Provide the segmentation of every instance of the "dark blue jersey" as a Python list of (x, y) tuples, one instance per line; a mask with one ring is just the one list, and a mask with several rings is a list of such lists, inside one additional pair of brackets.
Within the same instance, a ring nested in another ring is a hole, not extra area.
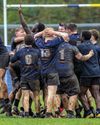
[(41, 65), (42, 69), (41, 68), (42, 73), (46, 74), (44, 73), (56, 72), (54, 64), (56, 52), (57, 52), (57, 49), (60, 43), (61, 44), (63, 42), (64, 42), (63, 38), (59, 38), (57, 37), (52, 40), (48, 40), (45, 44), (45, 39), (44, 38), (40, 38), (36, 40), (36, 44), (40, 51), (41, 58), (40, 56), (41, 61)]
[(95, 45), (95, 49), (96, 49), (99, 55), (100, 55), (100, 45), (97, 43), (93, 44)]
[(60, 77), (65, 77), (70, 76), (74, 74), (74, 66), (73, 62), (75, 55), (77, 55), (79, 52), (78, 48), (69, 44), (70, 43), (64, 42), (61, 44), (60, 43), (56, 56), (56, 64), (55, 62), (56, 69), (58, 72)]
[(25, 47), (25, 45), (24, 41), (15, 42), (14, 40), (15, 38), (14, 36), (11, 41), (11, 51), (15, 50), (15, 52), (16, 52)]
[(82, 62), (82, 66), (81, 64), (82, 67), (81, 74), (82, 77), (99, 77), (100, 75), (100, 69), (98, 59), (98, 54), (95, 48), (95, 46), (90, 42), (92, 41), (85, 41), (80, 45), (78, 47), (80, 51), (83, 55), (88, 54), (90, 50), (93, 50), (94, 52), (94, 56), (89, 59), (89, 60)]
[(7, 53), (8, 52), (7, 48), (3, 45), (2, 39), (0, 37), (0, 54)]
[[(80, 35), (79, 33), (76, 33), (69, 35), (69, 43), (74, 46), (77, 46), (81, 44)], [(75, 73), (77, 76), (79, 78), (81, 70), (81, 61), (80, 61), (75, 58), (74, 61), (74, 69)]]
[(96, 50), (98, 54), (98, 58), (99, 64), (100, 66), (100, 45), (97, 43), (94, 44)]
[(69, 35), (69, 43), (72, 45), (76, 46), (80, 44), (81, 43), (80, 38), (80, 34), (78, 33), (74, 34)]
[(19, 60), (20, 62), (21, 77), (22, 82), (24, 79), (24, 81), (27, 80), (31, 80), (38, 79), (39, 75), (38, 77), (39, 73), (39, 63), (38, 65), (39, 57), (39, 52), (35, 49), (31, 47), (27, 47), (23, 48), (17, 52), (16, 52), (15, 56), (11, 59), (12, 64), (13, 63)]
[(11, 51), (15, 50), (16, 46), (16, 43), (14, 41), (15, 37), (12, 37), (11, 42)]

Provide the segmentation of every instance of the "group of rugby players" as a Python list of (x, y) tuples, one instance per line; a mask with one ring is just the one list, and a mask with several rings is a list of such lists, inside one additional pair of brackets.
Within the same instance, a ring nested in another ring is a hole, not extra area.
[[(11, 50), (9, 53), (6, 48), (2, 43), (2, 41), (0, 38), (0, 109), (0, 113), (6, 113), (7, 116), (17, 115), (23, 117), (44, 118), (54, 118), (52, 117), (61, 118), (59, 117), (73, 118), (77, 117), (78, 118), (84, 117), (85, 118), (95, 118), (93, 117), (99, 118), (100, 116), (100, 66), (99, 62), (100, 46), (98, 45), (99, 33), (96, 29), (87, 30), (83, 31), (79, 34), (77, 30), (77, 25), (73, 23), (67, 24), (68, 25), (63, 24), (59, 24), (58, 31), (56, 31), (50, 27), (45, 27), (45, 25), (41, 23), (35, 24), (32, 30), (28, 27), (24, 19), (21, 8), (18, 9), (19, 14), (20, 22), (22, 26), (15, 30), (15, 35), (12, 39), (11, 46)], [(7, 85), (4, 81), (5, 72), (8, 65), (11, 76), (12, 84), (12, 92), (8, 95)], [(32, 105), (34, 101), (35, 110), (33, 114), (33, 107)], [(95, 104), (95, 109), (93, 106), (93, 99)], [(40, 97), (43, 101), (43, 104), (41, 104)], [(85, 113), (81, 113), (82, 110)]]

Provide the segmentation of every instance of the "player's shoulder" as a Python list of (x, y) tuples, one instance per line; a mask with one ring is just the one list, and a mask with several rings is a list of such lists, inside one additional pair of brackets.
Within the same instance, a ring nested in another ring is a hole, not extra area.
[(22, 55), (25, 50), (26, 52), (25, 48), (26, 47), (20, 49), (16, 52), (18, 55)]
[(73, 49), (72, 50), (77, 47), (72, 45), (68, 42), (63, 42), (61, 45), (61, 47), (69, 49)]
[(82, 43), (76, 46), (79, 48), (84, 48), (82, 47), (86, 45), (84, 41), (83, 43)]

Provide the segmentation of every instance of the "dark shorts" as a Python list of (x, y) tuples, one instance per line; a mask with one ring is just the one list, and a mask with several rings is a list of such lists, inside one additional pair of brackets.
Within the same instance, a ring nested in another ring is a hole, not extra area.
[(52, 85), (56, 85), (60, 84), (59, 79), (58, 73), (47, 73), (49, 74), (42, 75), (42, 77), (44, 84), (48, 86)]
[(21, 88), (24, 90), (30, 90), (34, 92), (35, 91), (40, 91), (40, 84), (39, 80), (35, 80), (31, 81), (21, 81)]
[(5, 69), (7, 66), (8, 68), (10, 58), (9, 53), (3, 53), (5, 54), (1, 54), (0, 57), (0, 68)]
[(66, 95), (71, 96), (79, 94), (80, 91), (78, 79), (77, 79), (76, 75), (74, 75), (64, 78), (60, 78), (60, 85), (58, 87), (57, 94), (68, 94)]
[(84, 86), (89, 87), (92, 85), (100, 85), (100, 77), (81, 77), (80, 80), (80, 86)]

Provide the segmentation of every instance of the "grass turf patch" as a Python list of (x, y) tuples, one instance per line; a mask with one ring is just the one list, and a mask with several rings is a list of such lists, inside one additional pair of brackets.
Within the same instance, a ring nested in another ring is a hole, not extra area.
[(43, 118), (45, 119), (31, 118), (24, 118), (10, 117), (12, 118), (4, 116), (0, 116), (0, 125), (100, 125), (100, 119), (71, 119), (63, 118), (65, 119), (61, 118), (59, 118), (57, 119), (58, 118), (53, 119)]

